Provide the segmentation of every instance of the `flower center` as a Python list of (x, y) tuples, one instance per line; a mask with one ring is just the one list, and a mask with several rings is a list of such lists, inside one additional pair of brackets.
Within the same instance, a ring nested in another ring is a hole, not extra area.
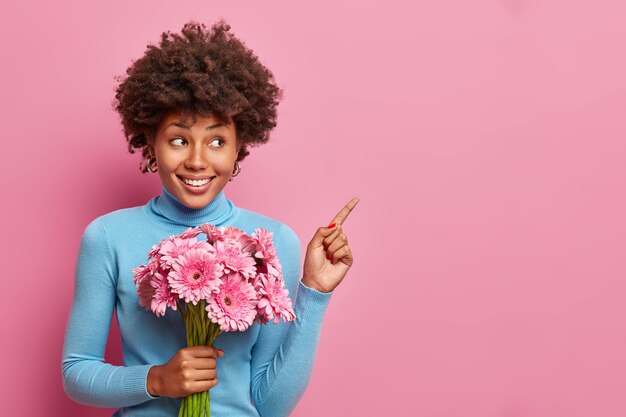
[(224, 300), (224, 304), (228, 306), (231, 306), (232, 304), (232, 302), (230, 298), (229, 297), (225, 297)]
[(191, 280), (195, 283), (197, 283), (202, 278), (202, 274), (198, 271), (194, 271), (191, 275)]

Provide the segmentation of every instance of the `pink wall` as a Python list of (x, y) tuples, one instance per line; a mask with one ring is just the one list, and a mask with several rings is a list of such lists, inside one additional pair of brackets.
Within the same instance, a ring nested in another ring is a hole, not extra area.
[[(626, 116), (626, 3), (620, 0), (369, 1), (348, 1), (219, 3), (203, 1), (3, 2), (0, 11), (0, 40), (2, 48), (2, 202), (3, 257), (2, 374), (3, 415), (108, 416), (113, 410), (94, 410), (74, 404), (61, 389), (60, 361), (63, 337), (73, 289), (73, 271), (82, 230), (92, 218), (112, 210), (144, 203), (161, 189), (157, 177), (139, 174), (137, 155), (128, 155), (117, 116), (111, 109), (115, 79), (163, 30), (178, 30), (189, 18), (211, 23), (223, 16), (274, 72), (285, 93), (272, 143), (252, 150), (240, 175), (225, 191), (236, 204), (284, 221), (298, 232), (305, 246), (317, 227), (324, 224), (354, 195), (362, 199), (345, 225), (356, 263), (333, 297), (327, 313), (312, 381), (293, 416), (372, 416), (589, 417), (626, 415), (623, 393), (626, 386), (626, 269), (623, 262), (626, 249)], [(119, 337), (114, 328), (109, 354), (112, 361), (120, 361)]]

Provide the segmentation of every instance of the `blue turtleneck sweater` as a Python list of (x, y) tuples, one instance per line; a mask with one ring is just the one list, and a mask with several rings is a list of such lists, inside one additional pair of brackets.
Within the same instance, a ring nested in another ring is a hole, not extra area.
[[(320, 334), (323, 316), (332, 294), (320, 292), (301, 283), (301, 247), (299, 238), (289, 226), (260, 214), (235, 206), (222, 190), (208, 205), (200, 209), (188, 209), (163, 187), (161, 193), (143, 206), (121, 209), (96, 218), (86, 228), (82, 237), (76, 266), (74, 296), (66, 331), (62, 362), (63, 383), (66, 393), (74, 400), (85, 405), (119, 408), (112, 416), (172, 417), (177, 415), (181, 399), (165, 397), (153, 397), (146, 391), (147, 374), (150, 367), (165, 363), (181, 348), (186, 346), (185, 328), (180, 313), (170, 310), (161, 318), (139, 306), (131, 269), (147, 262), (147, 255), (152, 246), (165, 238), (182, 232), (189, 227), (208, 222), (217, 226), (229, 225), (237, 227), (250, 234), (259, 226), (274, 232), (274, 243), (283, 268), (285, 283), (294, 304), (296, 321), (253, 325), (245, 332), (226, 332), (217, 337), (214, 346), (224, 351), (224, 356), (217, 359), (218, 385), (211, 389), (211, 417), (286, 416), (293, 410), (308, 384)], [(116, 366), (104, 362), (104, 354), (113, 312), (116, 313), (122, 341), (124, 366)]]

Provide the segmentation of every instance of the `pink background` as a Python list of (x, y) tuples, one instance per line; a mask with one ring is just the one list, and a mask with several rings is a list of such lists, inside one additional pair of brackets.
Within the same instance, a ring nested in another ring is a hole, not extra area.
[[(157, 176), (139, 174), (138, 155), (128, 155), (117, 115), (111, 110), (115, 75), (120, 73), (166, 30), (178, 31), (189, 18), (211, 24), (222, 16), (273, 71), (285, 95), (271, 143), (254, 149), (225, 193), (238, 205), (284, 221), (299, 232), (304, 248), (317, 227), (325, 225), (353, 195), (362, 198), (345, 225), (356, 262), (329, 305), (311, 383), (293, 416), (452, 416), (509, 417), (542, 416), (626, 416), (626, 318), (624, 257), (626, 249), (626, 140), (626, 3), (620, 0), (362, 1), (295, 2), (122, 1), (90, 2), (3, 1), (0, 11), (0, 40), (2, 48), (2, 255), (3, 259), (2, 376), (3, 415), (109, 416), (113, 411), (75, 405), (62, 391), (60, 365), (63, 337), (73, 289), (73, 274), (81, 232), (92, 218), (119, 208), (143, 204), (161, 190)], [(107, 358), (120, 362), (119, 333), (113, 329)]]

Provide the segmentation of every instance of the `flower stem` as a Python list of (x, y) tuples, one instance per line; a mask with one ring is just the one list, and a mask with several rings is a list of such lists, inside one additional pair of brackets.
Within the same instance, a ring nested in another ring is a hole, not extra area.
[[(201, 299), (197, 305), (190, 303), (185, 304), (184, 310), (180, 309), (185, 325), (188, 346), (195, 346), (202, 345), (211, 346), (215, 338), (221, 331), (218, 325), (210, 321), (205, 310), (206, 301)], [(182, 401), (178, 417), (210, 417), (210, 393), (208, 389), (207, 391), (199, 392), (188, 395)]]

